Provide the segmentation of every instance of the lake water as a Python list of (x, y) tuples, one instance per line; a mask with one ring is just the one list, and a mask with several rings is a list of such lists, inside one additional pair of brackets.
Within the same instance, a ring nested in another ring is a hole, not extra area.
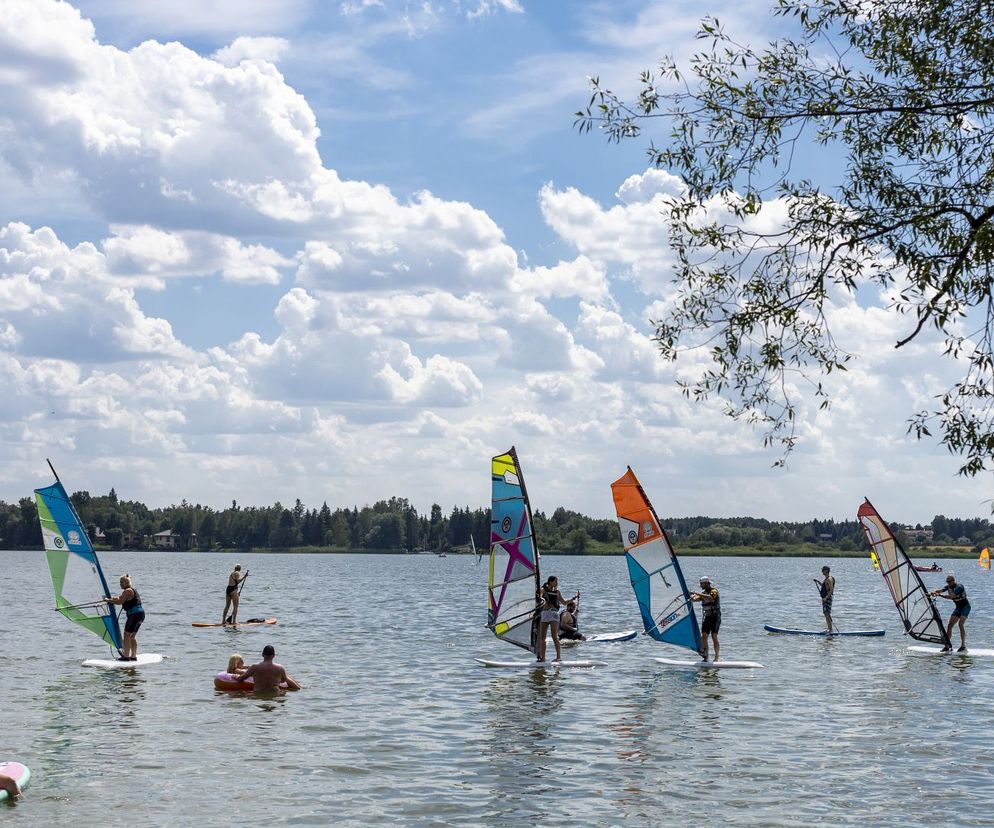
[[(528, 654), (495, 640), (485, 627), (486, 566), (468, 557), (105, 553), (101, 557), (109, 582), (129, 571), (148, 611), (139, 650), (166, 653), (168, 661), (136, 672), (81, 668), (80, 660), (106, 654), (105, 645), (52, 611), (51, 584), (42, 552), (0, 552), (5, 595), (0, 620), (6, 659), (0, 674), (0, 759), (19, 759), (34, 771), (27, 799), (0, 810), (3, 825), (218, 826), (241, 822), (277, 825), (731, 825), (990, 826), (994, 817), (994, 752), (991, 747), (994, 658), (922, 658), (909, 655), (887, 589), (867, 559), (829, 559), (838, 583), (834, 617), (842, 628), (885, 627), (885, 638), (825, 639), (767, 635), (763, 623), (819, 629), (824, 626), (815, 585), (823, 560), (771, 558), (684, 558), (688, 581), (707, 573), (723, 594), (722, 657), (762, 661), (766, 670), (700, 673), (658, 666), (652, 656), (678, 653), (645, 637), (619, 645), (579, 645), (566, 656), (604, 658), (608, 668), (551, 672), (486, 670), (473, 657), (517, 658)], [(588, 633), (636, 627), (638, 615), (622, 558), (545, 557), (542, 573), (558, 575), (563, 593), (582, 590), (582, 625)], [(217, 692), (211, 682), (234, 650), (255, 661), (266, 643), (306, 689), (272, 701)], [(279, 617), (278, 626), (243, 630), (193, 629), (189, 623), (219, 617), (227, 576), (236, 562), (251, 569), (239, 615)], [(974, 604), (967, 630), (976, 646), (993, 646), (991, 576), (971, 561), (954, 562)], [(924, 575), (939, 587), (944, 575)]]

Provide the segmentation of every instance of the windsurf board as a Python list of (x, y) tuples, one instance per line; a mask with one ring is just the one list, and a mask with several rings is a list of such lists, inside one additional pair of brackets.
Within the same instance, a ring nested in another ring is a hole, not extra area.
[(607, 666), (607, 662), (592, 660), (546, 661), (529, 660), (523, 661), (499, 661), (476, 658), (475, 660), (482, 665), (489, 668), (545, 669), (572, 668), (587, 668), (603, 666)]
[(163, 654), (151, 653), (143, 653), (138, 655), (136, 661), (119, 661), (115, 659), (87, 659), (82, 662), (82, 666), (110, 669), (130, 669), (162, 662), (164, 658)]
[(768, 625), (764, 625), (765, 630), (772, 633), (798, 635), (819, 636), (828, 637), (849, 636), (864, 637), (885, 635), (885, 630), (840, 631), (836, 630), (831, 633), (824, 631), (813, 631), (789, 628), (781, 628)]
[(709, 670), (712, 669), (727, 669), (738, 668), (742, 669), (759, 668), (764, 668), (763, 664), (751, 661), (706, 661), (700, 660), (692, 661), (655, 657), (656, 662), (670, 666), (684, 667)]

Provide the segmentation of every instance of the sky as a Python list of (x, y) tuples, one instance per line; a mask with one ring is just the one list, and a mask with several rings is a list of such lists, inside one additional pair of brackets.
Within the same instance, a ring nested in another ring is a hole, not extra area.
[[(667, 170), (646, 169), (646, 140), (611, 146), (602, 135), (578, 135), (572, 115), (589, 99), (589, 75), (624, 96), (667, 53), (686, 63), (701, 14), (716, 14), (741, 42), (762, 43), (784, 32), (763, 1), (668, 2), (627, 0), (179, 0), (166, 4), (112, 0), (0, 0), (0, 499), (15, 500), (50, 482), (49, 457), (67, 486), (163, 506), (184, 500), (216, 507), (294, 502), (351, 507), (398, 495), (418, 508), (489, 505), (489, 457), (516, 445), (534, 510), (564, 507), (598, 517), (614, 517), (609, 484), (632, 465), (661, 516), (765, 517), (774, 520), (851, 519), (866, 495), (889, 521), (990, 515), (990, 479), (957, 477), (958, 462), (940, 446), (906, 435), (907, 419), (960, 376), (933, 338), (894, 350), (909, 326), (874, 289), (835, 298), (827, 316), (840, 346), (859, 355), (848, 372), (825, 383), (835, 402), (828, 412), (799, 384), (798, 446), (783, 470), (757, 430), (723, 416), (721, 402), (691, 404), (676, 387), (707, 360), (697, 351), (665, 364), (652, 344), (652, 324), (673, 291), (661, 199), (681, 186)], [(822, 170), (838, 168), (839, 157), (806, 158)]]

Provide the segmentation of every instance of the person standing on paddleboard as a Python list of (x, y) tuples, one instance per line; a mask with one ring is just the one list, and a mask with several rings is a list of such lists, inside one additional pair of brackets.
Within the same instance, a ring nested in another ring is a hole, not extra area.
[(262, 651), (263, 661), (249, 667), (235, 676), (234, 681), (242, 682), (250, 677), (254, 680), (254, 692), (281, 692), (281, 683), (285, 683), (288, 689), (299, 690), (300, 686), (294, 679), (288, 676), (283, 666), (274, 662), (275, 650), (272, 645), (266, 645)]
[[(236, 565), (229, 577), (229, 582), (225, 591), (225, 605), (222, 617), (222, 625), (237, 623), (237, 614), (240, 595), (240, 587), (248, 575), (248, 571), (242, 576), (240, 565)], [(229, 607), (231, 608), (231, 616), (228, 615)]]
[(137, 661), (137, 643), (136, 639), (138, 631), (145, 618), (145, 613), (139, 595), (132, 585), (129, 575), (125, 574), (119, 582), (123, 592), (117, 598), (111, 597), (105, 599), (108, 604), (121, 605), (126, 614), (126, 621), (123, 638), (123, 647), (119, 661)]
[(547, 632), (551, 627), (552, 637), (556, 652), (555, 661), (561, 661), (561, 654), (559, 634), (560, 605), (565, 605), (567, 601), (558, 590), (558, 580), (556, 576), (550, 576), (542, 588), (544, 602), (541, 607), (539, 639), (537, 657), (537, 661), (545, 661)]
[(708, 661), (708, 635), (710, 635), (714, 646), (714, 661), (718, 661), (720, 657), (720, 646), (718, 636), (721, 620), (720, 598), (718, 590), (712, 586), (708, 576), (704, 576), (699, 579), (701, 592), (690, 592), (690, 601), (699, 601), (702, 605), (702, 622), (701, 626), (702, 648), (701, 654), (704, 661)]
[(947, 629), (947, 637), (950, 643), (941, 649), (944, 653), (951, 651), (952, 633), (953, 628), (958, 622), (961, 645), (957, 652), (966, 652), (966, 645), (965, 622), (971, 610), (971, 605), (967, 597), (966, 589), (963, 585), (956, 582), (954, 575), (950, 573), (946, 579), (946, 587), (932, 591), (930, 595), (944, 598), (955, 601), (954, 607), (949, 619)]
[(812, 579), (818, 585), (822, 603), (822, 608), (827, 626), (827, 632), (829, 635), (833, 634), (833, 621), (831, 613), (834, 595), (835, 583), (835, 578), (830, 573), (830, 567), (823, 565), (822, 570), (823, 580)]

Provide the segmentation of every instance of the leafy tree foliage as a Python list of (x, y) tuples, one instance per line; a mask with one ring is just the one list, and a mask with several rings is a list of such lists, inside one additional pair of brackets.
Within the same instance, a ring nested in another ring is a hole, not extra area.
[[(907, 329), (895, 346), (904, 347), (931, 326), (945, 338), (945, 356), (958, 360), (964, 374), (927, 409), (910, 413), (909, 430), (920, 439), (935, 429), (949, 450), (963, 457), (960, 473), (971, 475), (991, 466), (994, 455), (994, 163), (994, 4), (968, 0), (779, 0), (773, 13), (796, 27), (796, 35), (757, 49), (736, 42), (715, 19), (704, 19), (698, 37), (707, 44), (685, 73), (667, 58), (656, 72), (643, 72), (638, 98), (628, 104), (594, 79), (590, 105), (576, 114), (580, 130), (602, 129), (614, 141), (640, 137), (649, 123), (664, 123), (664, 139), (648, 148), (651, 163), (682, 178), (684, 191), (670, 200), (666, 221), (675, 260), (676, 291), (665, 317), (654, 322), (662, 357), (674, 361), (683, 348), (707, 345), (712, 362), (683, 387), (688, 397), (724, 399), (728, 414), (761, 424), (767, 443), (782, 447), (781, 465), (795, 444), (796, 380), (806, 378), (822, 407), (830, 403), (821, 379), (846, 367), (853, 355), (839, 347), (827, 322), (826, 307), (834, 295), (854, 294), (862, 284), (875, 284), (892, 296), (891, 311), (907, 317)], [(841, 179), (825, 189), (814, 178), (828, 145), (845, 157)]]

